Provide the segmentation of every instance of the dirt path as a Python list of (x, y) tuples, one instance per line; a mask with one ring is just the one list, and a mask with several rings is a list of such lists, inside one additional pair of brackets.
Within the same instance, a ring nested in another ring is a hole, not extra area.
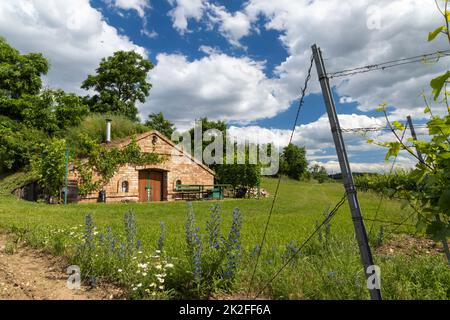
[(18, 246), (11, 255), (11, 250), (6, 250), (9, 237), (0, 233), (0, 300), (10, 299), (21, 300), (93, 300), (116, 299), (120, 298), (122, 294), (121, 290), (110, 285), (103, 284), (93, 289), (82, 285), (80, 289), (76, 290), (69, 289), (66, 285), (68, 275), (64, 272), (67, 265), (62, 258), (58, 258), (23, 246)]

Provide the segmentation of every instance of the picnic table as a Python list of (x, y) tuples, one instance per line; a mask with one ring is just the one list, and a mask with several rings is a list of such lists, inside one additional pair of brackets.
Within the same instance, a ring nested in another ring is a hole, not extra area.
[(197, 200), (208, 199), (219, 200), (223, 199), (224, 195), (223, 189), (230, 185), (222, 184), (209, 185), (187, 184), (178, 184), (175, 189), (181, 196), (181, 200)]

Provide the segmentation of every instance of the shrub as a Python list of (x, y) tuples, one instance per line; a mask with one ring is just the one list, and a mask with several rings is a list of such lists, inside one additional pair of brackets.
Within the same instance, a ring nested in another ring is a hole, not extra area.
[(187, 248), (186, 252), (187, 258), (187, 267), (189, 271), (186, 275), (188, 279), (187, 282), (193, 285), (189, 288), (184, 288), (190, 291), (188, 295), (199, 298), (203, 298), (211, 296), (217, 290), (229, 291), (234, 281), (241, 251), (240, 239), (241, 235), (240, 232), (242, 224), (242, 215), (238, 209), (234, 209), (231, 227), (227, 237), (221, 235), (221, 224), (220, 205), (215, 205), (210, 209), (211, 213), (209, 219), (206, 223), (206, 228), (207, 234), (201, 234), (201, 229), (195, 225), (195, 216), (192, 204), (189, 205), (186, 227), (186, 240)]

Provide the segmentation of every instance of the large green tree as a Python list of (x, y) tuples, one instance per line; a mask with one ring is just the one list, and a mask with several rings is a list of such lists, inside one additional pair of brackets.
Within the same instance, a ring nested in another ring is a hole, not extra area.
[(280, 174), (284, 174), (291, 178), (296, 180), (300, 180), (304, 173), (306, 172), (308, 164), (306, 158), (306, 151), (304, 147), (300, 147), (293, 144), (290, 144), (284, 148), (282, 154), (280, 158)]
[(79, 125), (81, 121), (89, 112), (88, 107), (84, 104), (82, 99), (76, 95), (71, 93), (68, 94), (61, 90), (44, 90), (38, 95), (33, 96), (29, 95), (23, 98), (24, 104), (27, 106), (22, 109), (21, 115), (23, 123), (31, 127), (40, 129), (51, 135), (65, 128)]
[(28, 106), (22, 99), (24, 97), (38, 94), (42, 86), (41, 76), (48, 72), (49, 64), (42, 54), (38, 53), (34, 53), (22, 54), (17, 50), (9, 45), (6, 40), (0, 37), (0, 114), (10, 117), (11, 119), (22, 120), (22, 110)]
[(96, 70), (96, 75), (89, 75), (85, 81), (80, 85), (83, 89), (96, 91), (96, 94), (87, 98), (92, 111), (102, 113), (113, 113), (123, 115), (134, 121), (138, 121), (138, 111), (135, 105), (139, 100), (142, 104), (149, 95), (152, 86), (147, 80), (148, 72), (153, 68), (153, 64), (136, 52), (132, 51), (117, 51), (112, 56), (102, 59), (99, 66)]
[(173, 123), (165, 118), (162, 112), (158, 112), (160, 113), (152, 113), (148, 116), (148, 120), (144, 124), (151, 129), (156, 130), (160, 132), (170, 139), (173, 133), (176, 129)]

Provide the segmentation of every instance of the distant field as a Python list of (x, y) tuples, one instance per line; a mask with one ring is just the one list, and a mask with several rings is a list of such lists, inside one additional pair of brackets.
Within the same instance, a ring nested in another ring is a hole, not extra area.
[[(144, 246), (155, 247), (159, 234), (159, 224), (163, 221), (166, 226), (166, 251), (169, 256), (182, 258), (185, 246), (184, 228), (187, 208), (187, 204), (183, 202), (144, 204), (90, 204), (50, 205), (25, 202), (9, 196), (0, 196), (0, 229), (18, 232), (31, 231), (36, 238), (55, 229), (67, 229), (84, 223), (85, 215), (91, 213), (95, 224), (101, 231), (110, 225), (114, 230), (122, 227), (124, 212), (132, 209), (136, 216), (139, 237)], [(363, 278), (348, 205), (345, 204), (331, 222), (331, 237), (327, 246), (316, 239), (306, 248), (297, 263), (289, 266), (266, 290), (265, 295), (272, 298), (289, 299), (367, 299), (367, 292), (362, 285)], [(252, 291), (258, 291), (283, 262), (283, 254), (286, 250), (286, 245), (291, 242), (299, 245), (314, 229), (317, 222), (323, 219), (322, 211), (333, 206), (343, 197), (343, 188), (338, 182), (325, 184), (298, 182), (286, 179), (282, 181), (279, 195), (268, 231), (266, 242)], [(434, 255), (401, 253), (390, 255), (375, 251), (376, 263), (382, 267), (383, 286), (385, 297), (393, 299), (450, 299), (450, 272), (442, 256)], [(246, 291), (255, 258), (250, 253), (261, 240), (276, 183), (275, 179), (264, 179), (261, 186), (270, 192), (270, 198), (255, 200), (220, 200), (223, 216), (223, 227), (227, 230), (231, 222), (232, 209), (239, 208), (243, 214), (242, 242), (243, 254), (237, 283), (234, 290), (238, 294)], [(400, 222), (411, 213), (407, 208), (402, 209), (401, 202), (384, 200), (377, 219)], [(373, 218), (379, 203), (379, 196), (371, 193), (358, 193), (364, 218)], [(216, 201), (193, 202), (197, 225), (203, 229), (209, 214), (209, 209)], [(401, 226), (395, 233), (412, 233), (416, 230), (411, 225), (415, 221), (408, 221), (408, 226)], [(375, 243), (381, 227), (376, 223), (371, 236), (371, 244)], [(366, 228), (370, 229), (371, 222), (366, 222)], [(386, 226), (385, 233), (392, 227)]]

